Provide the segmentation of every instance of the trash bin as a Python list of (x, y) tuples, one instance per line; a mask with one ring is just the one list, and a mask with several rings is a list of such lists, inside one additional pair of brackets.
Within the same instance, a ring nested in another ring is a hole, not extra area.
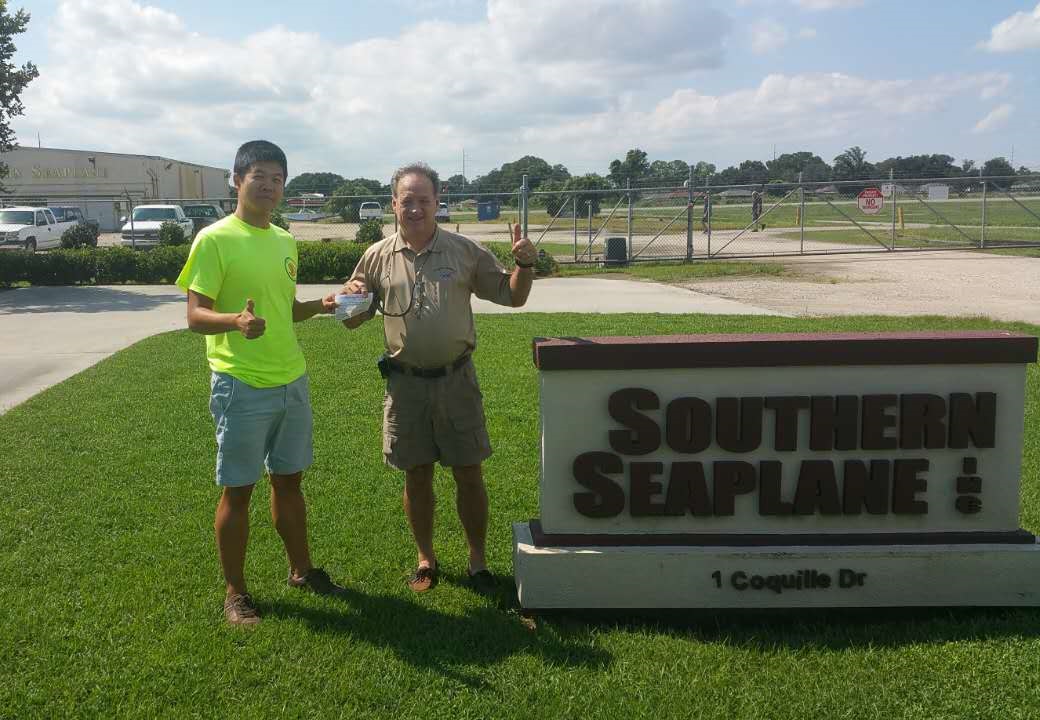
[(498, 202), (490, 201), (481, 201), (477, 203), (478, 220), (482, 221), (498, 219), (500, 215), (500, 206)]
[(609, 237), (606, 239), (605, 256), (605, 264), (613, 266), (628, 265), (627, 250), (627, 237)]

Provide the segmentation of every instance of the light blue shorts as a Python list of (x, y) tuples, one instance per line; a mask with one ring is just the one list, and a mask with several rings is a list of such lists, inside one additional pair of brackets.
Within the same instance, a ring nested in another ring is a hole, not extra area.
[(236, 487), (255, 484), (260, 478), (265, 467), (271, 474), (288, 475), (305, 470), (313, 462), (312, 423), (308, 378), (306, 374), (287, 385), (270, 388), (255, 388), (228, 374), (213, 372), (211, 378), (210, 410), (216, 424), (216, 436), (218, 447), (216, 467), (216, 483), (221, 486)]

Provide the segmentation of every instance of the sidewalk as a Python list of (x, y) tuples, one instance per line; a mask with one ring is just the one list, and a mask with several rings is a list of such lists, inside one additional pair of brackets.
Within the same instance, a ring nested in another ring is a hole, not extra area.
[[(103, 286), (95, 287), (34, 287), (0, 291), (0, 413), (132, 344), (151, 335), (186, 327), (185, 295), (172, 286)], [(778, 314), (749, 304), (657, 283), (609, 279), (555, 278), (538, 280), (526, 306), (516, 310), (473, 299), (475, 313), (552, 312), (611, 313), (636, 312), (730, 314)], [(299, 299), (312, 299), (340, 289), (339, 285), (301, 285), (298, 290)]]

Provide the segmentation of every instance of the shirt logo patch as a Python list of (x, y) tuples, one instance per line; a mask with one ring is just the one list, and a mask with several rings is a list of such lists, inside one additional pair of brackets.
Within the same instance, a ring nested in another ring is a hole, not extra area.
[(297, 275), (297, 265), (291, 257), (286, 257), (284, 263), (285, 269), (287, 273), (291, 280), (296, 281)]
[(450, 280), (456, 276), (456, 269), (449, 267), (442, 267), (434, 270), (432, 274), (435, 280), (445, 282)]

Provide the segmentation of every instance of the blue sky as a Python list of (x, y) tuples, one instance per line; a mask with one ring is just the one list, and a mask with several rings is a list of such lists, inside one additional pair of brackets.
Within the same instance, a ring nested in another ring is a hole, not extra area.
[(572, 173), (601, 172), (633, 146), (647, 151), (651, 160), (704, 160), (722, 166), (807, 149), (830, 161), (846, 147), (860, 145), (874, 161), (898, 154), (943, 153), (978, 161), (1014, 154), (1014, 164), (1040, 170), (1040, 1), (742, 0), (722, 3), (687, 0), (396, 0), (341, 2), (310, 0), (297, 11), (288, 3), (104, 0), (13, 2), (33, 13), (29, 31), (17, 39), (18, 60), (34, 60), (42, 74), (23, 95), (27, 113), (13, 122), (21, 144), (46, 146), (150, 154), (227, 167), (239, 142), (263, 136), (285, 147), (292, 172), (321, 171), (386, 179), (399, 164), (422, 158), (447, 175), (461, 171), (463, 148), (469, 178), (531, 153), (567, 166)]

